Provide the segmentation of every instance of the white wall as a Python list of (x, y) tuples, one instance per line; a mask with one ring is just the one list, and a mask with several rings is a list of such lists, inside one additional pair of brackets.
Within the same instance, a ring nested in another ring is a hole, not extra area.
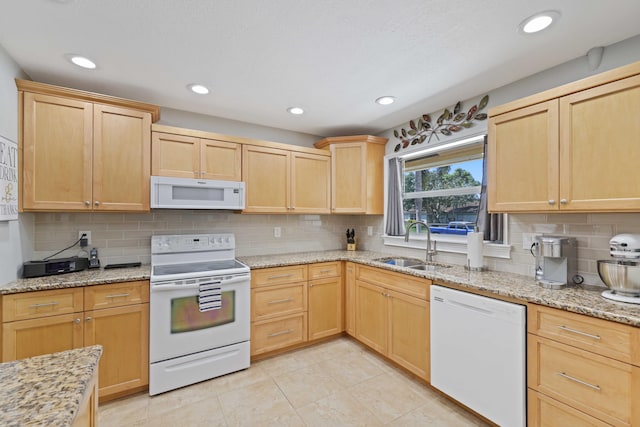
[[(34, 227), (32, 215), (26, 215), (20, 214), (18, 221), (0, 221), (0, 284), (6, 283), (17, 278), (23, 261), (31, 258)], [(0, 45), (0, 134), (6, 138), (18, 142), (18, 122), (17, 91), (14, 78), (27, 78), (27, 76)]]

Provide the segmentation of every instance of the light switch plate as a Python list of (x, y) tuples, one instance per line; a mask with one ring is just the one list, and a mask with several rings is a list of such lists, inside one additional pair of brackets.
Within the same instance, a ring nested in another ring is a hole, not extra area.
[(281, 236), (281, 227), (274, 227), (274, 237), (276, 238), (280, 238)]

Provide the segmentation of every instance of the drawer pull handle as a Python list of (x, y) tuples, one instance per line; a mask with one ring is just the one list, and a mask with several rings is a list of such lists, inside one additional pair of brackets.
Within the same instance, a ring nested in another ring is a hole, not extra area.
[(601, 338), (600, 336), (591, 334), (577, 330), (564, 326), (559, 326), (559, 328), (565, 331), (577, 334), (591, 338), (598, 340), (602, 339)]
[(293, 301), (293, 298), (285, 298), (287, 299), (273, 300), (268, 302), (267, 304), (271, 305), (272, 304), (276, 304), (289, 302)]
[(122, 294), (117, 294), (107, 295), (106, 298), (115, 298), (126, 297), (130, 295), (129, 293), (120, 293)]
[(282, 331), (269, 334), (268, 337), (275, 337), (277, 336), (289, 334), (293, 332), (294, 331), (290, 329), (288, 330)]
[(43, 303), (33, 304), (28, 307), (30, 308), (37, 308), (53, 306), (59, 305), (59, 303), (54, 301), (55, 302)]
[(293, 275), (290, 273), (288, 274), (284, 274), (272, 276), (268, 277), (268, 280), (272, 280), (282, 278), (290, 277)]
[(601, 387), (597, 385), (594, 385), (571, 376), (563, 372), (558, 372), (558, 374), (562, 377), (593, 389), (599, 391), (601, 390)]
[(331, 271), (330, 269), (326, 269), (324, 270), (320, 270), (319, 273), (322, 274), (330, 273)]

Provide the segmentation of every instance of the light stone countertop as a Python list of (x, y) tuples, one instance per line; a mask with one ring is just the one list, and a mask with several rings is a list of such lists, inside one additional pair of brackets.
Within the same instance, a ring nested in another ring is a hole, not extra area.
[(145, 280), (150, 278), (150, 265), (141, 265), (143, 266), (137, 267), (106, 269), (102, 268), (96, 269), (90, 269), (82, 271), (63, 274), (17, 280), (0, 286), (0, 294), (10, 294), (46, 290), (78, 287), (120, 282), (128, 281)]
[(537, 285), (532, 277), (503, 272), (490, 271), (480, 272), (469, 272), (462, 266), (454, 266), (435, 263), (433, 271), (423, 271), (386, 264), (375, 260), (381, 258), (392, 258), (397, 256), (378, 252), (337, 250), (327, 251), (260, 256), (239, 257), (239, 259), (253, 269), (342, 260), (354, 262), (433, 280), (435, 284), (454, 284), (470, 290), (476, 290), (538, 304), (640, 327), (640, 305), (617, 302), (605, 299), (599, 294), (605, 289), (598, 287), (571, 287), (559, 290), (545, 289)]
[(71, 426), (86, 392), (97, 369), (102, 350), (102, 346), (92, 346), (67, 351), (34, 357), (0, 364), (0, 426)]
[[(434, 283), (447, 284), (454, 284), (464, 288), (486, 292), (496, 295), (539, 304), (640, 327), (640, 305), (615, 302), (603, 298), (600, 294), (604, 288), (588, 287), (572, 287), (560, 290), (550, 290), (539, 287), (532, 277), (503, 272), (490, 271), (484, 272), (468, 272), (463, 266), (435, 264), (433, 270), (423, 271), (390, 265), (375, 260), (381, 258), (394, 258), (394, 254), (365, 251), (332, 250), (326, 251), (294, 253), (258, 256), (241, 256), (237, 258), (253, 269), (333, 261), (349, 261), (420, 277), (432, 279)], [(150, 265), (144, 265), (140, 267), (120, 269), (99, 269), (31, 279), (22, 279), (0, 286), (0, 294), (6, 294), (128, 281), (150, 279)]]

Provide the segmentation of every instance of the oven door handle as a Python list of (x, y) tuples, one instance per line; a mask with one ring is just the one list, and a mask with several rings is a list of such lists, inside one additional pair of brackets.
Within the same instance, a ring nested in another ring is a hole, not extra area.
[(200, 285), (209, 284), (213, 284), (221, 286), (229, 285), (243, 282), (247, 282), (251, 279), (249, 275), (242, 275), (218, 281), (215, 280), (198, 283), (181, 285), (169, 284), (155, 284), (150, 287), (151, 292), (169, 291), (182, 290), (199, 290)]

